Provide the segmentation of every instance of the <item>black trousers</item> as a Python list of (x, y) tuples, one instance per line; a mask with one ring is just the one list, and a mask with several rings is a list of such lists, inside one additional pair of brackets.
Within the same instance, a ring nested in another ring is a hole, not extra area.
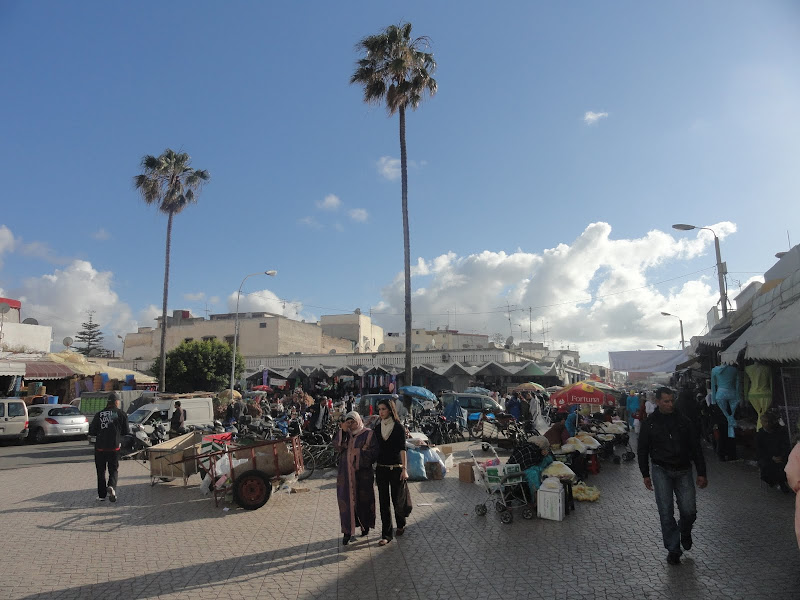
[[(116, 488), (118, 476), (119, 456), (119, 451), (95, 451), (95, 462), (97, 474), (98, 496), (104, 499), (107, 495), (107, 487), (111, 487)], [(108, 471), (108, 478), (106, 481), (106, 467)]]
[(402, 528), (406, 526), (406, 519), (403, 513), (403, 507), (399, 507), (399, 497), (402, 483), (400, 478), (402, 473), (402, 468), (392, 468), (376, 466), (376, 479), (379, 495), (379, 500), (382, 530), (382, 538), (389, 540), (393, 539), (394, 533), (391, 516), (391, 512), (390, 501), (393, 506), (397, 527)]

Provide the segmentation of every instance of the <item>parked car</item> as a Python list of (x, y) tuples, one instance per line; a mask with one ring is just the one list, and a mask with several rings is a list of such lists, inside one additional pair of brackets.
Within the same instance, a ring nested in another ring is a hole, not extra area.
[(64, 404), (48, 404), (44, 405), (37, 405), (28, 407), (28, 414), (31, 440), (37, 444), (53, 438), (84, 438), (88, 436), (89, 422), (87, 417), (81, 414), (77, 407)]
[(18, 398), (0, 398), (0, 440), (12, 440), (19, 443), (27, 437), (29, 433), (28, 411), (24, 401)]
[(444, 406), (449, 406), (453, 401), (457, 401), (461, 407), (470, 414), (481, 412), (488, 412), (496, 414), (502, 412), (502, 408), (495, 400), (488, 396), (477, 394), (471, 394), (452, 392), (442, 393), (441, 401)]

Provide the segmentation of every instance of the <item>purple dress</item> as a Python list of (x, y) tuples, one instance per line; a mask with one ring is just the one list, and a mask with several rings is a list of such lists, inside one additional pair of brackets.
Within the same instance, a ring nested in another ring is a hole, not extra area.
[(355, 535), (357, 525), (365, 529), (375, 527), (376, 513), (374, 487), (374, 474), (373, 465), (378, 453), (378, 442), (372, 429), (364, 429), (361, 433), (352, 436), (339, 430), (333, 442), (335, 449), (340, 452), (338, 465), (337, 492), (342, 534)]

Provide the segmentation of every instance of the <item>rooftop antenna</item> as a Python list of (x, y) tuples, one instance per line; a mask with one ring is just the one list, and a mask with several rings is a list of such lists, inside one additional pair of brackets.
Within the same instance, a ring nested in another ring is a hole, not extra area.
[(511, 319), (510, 306), (507, 300), (507, 313), (509, 324), (510, 332), (510, 334), (513, 338), (513, 329)]

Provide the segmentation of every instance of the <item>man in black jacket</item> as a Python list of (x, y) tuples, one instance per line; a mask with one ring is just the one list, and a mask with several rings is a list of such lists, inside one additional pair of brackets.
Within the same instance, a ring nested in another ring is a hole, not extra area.
[[(126, 414), (120, 409), (118, 396), (112, 392), (109, 397), (105, 409), (95, 414), (89, 428), (89, 434), (95, 437), (95, 461), (97, 474), (98, 496), (98, 501), (104, 501), (107, 497), (112, 502), (116, 502), (117, 496), (116, 492), (120, 445), (122, 436), (128, 434), (128, 419)], [(106, 467), (108, 471), (108, 479), (106, 482)]]
[[(670, 388), (662, 387), (656, 391), (657, 408), (642, 425), (638, 445), (639, 466), (647, 489), (655, 492), (661, 525), (664, 546), (668, 551), (667, 563), (675, 565), (680, 564), (681, 548), (688, 551), (692, 546), (692, 527), (696, 517), (695, 483), (692, 476), (692, 461), (697, 471), (696, 485), (702, 489), (707, 486), (706, 467), (698, 437), (694, 430), (694, 424), (674, 409), (674, 394)], [(673, 494), (676, 498), (680, 517), (677, 523), (674, 518)], [(652, 475), (651, 479), (650, 461), (652, 461)]]

